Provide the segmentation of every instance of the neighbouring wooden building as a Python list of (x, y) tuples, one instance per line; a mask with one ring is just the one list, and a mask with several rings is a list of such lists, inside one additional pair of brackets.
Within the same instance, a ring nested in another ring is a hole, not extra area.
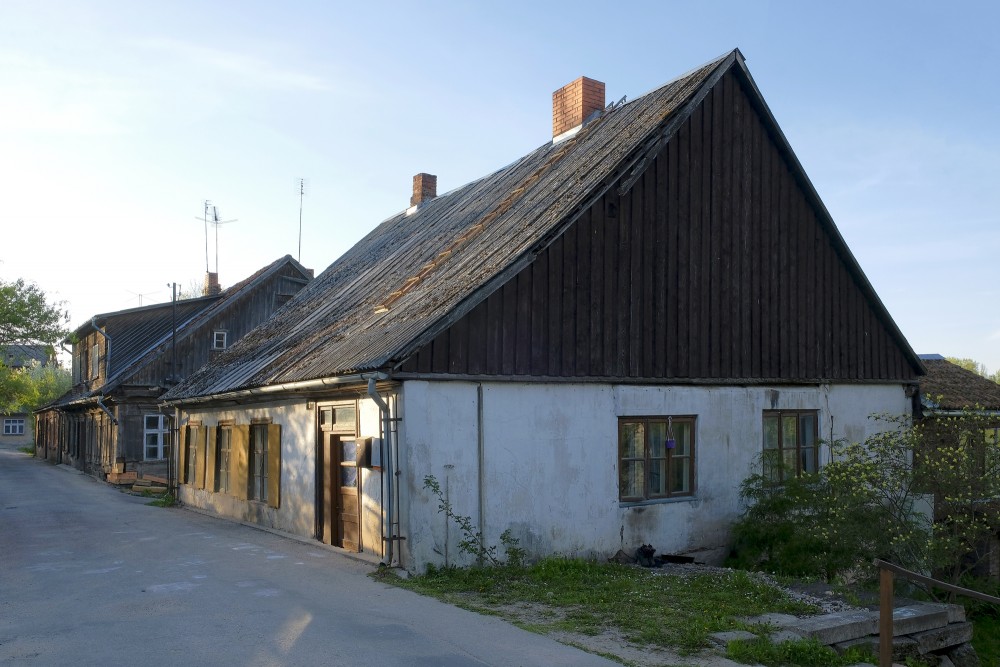
[(740, 509), (738, 483), (754, 469), (763, 450), (776, 450), (794, 472), (817, 469), (829, 456), (824, 439), (863, 440), (876, 426), (867, 416), (874, 412), (907, 412), (923, 369), (846, 245), (760, 94), (737, 50), (633, 100), (604, 106), (604, 84), (583, 77), (553, 94), (553, 139), (507, 166), (438, 197), (433, 175), (417, 174), (410, 208), (384, 221), (292, 299), (285, 309), (164, 396), (182, 426), (179, 496), (187, 504), (382, 557), (407, 569), (470, 561), (424, 480), (433, 475), (457, 514), (468, 516), (490, 545), (507, 529), (532, 556), (554, 553), (605, 556), (649, 542), (659, 550), (717, 557), (727, 549), (729, 525)]
[(312, 278), (312, 272), (288, 255), (223, 291), (214, 272), (206, 275), (205, 294), (199, 297), (98, 315), (76, 329), (71, 337), (73, 385), (69, 392), (36, 412), (36, 455), (49, 461), (65, 463), (99, 477), (137, 469), (155, 470), (156, 475), (165, 475), (174, 430), (171, 413), (160, 410), (159, 396), (222, 352), (248, 332), (268, 319)]

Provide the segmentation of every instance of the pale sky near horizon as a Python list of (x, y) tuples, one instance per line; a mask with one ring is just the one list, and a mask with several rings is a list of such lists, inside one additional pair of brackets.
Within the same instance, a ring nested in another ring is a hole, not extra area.
[[(407, 207), (413, 173), (433, 172), (443, 193), (502, 167), (551, 138), (551, 92), (582, 74), (606, 82), (608, 99), (634, 98), (738, 46), (775, 117), (866, 275), (915, 351), (970, 358), (1000, 370), (1000, 88), (997, 75), (999, 6), (988, 2), (590, 2), (392, 2), (364, 4), (320, 1), (135, 3), (122, 0), (0, 0), (0, 278), (31, 280), (69, 307), (74, 328), (96, 314), (169, 300), (171, 281), (186, 289), (202, 281), (206, 267), (203, 201), (210, 200), (229, 223), (219, 228), (218, 269), (224, 287), (280, 257), (298, 254), (299, 178), (305, 179), (301, 262), (319, 273), (379, 222)], [(209, 247), (209, 268), (215, 268), (215, 247)]]

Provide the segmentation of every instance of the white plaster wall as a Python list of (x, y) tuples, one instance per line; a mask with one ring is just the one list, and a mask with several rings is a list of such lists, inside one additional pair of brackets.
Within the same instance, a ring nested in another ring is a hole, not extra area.
[[(404, 567), (420, 571), (427, 563), (469, 563), (469, 558), (458, 551), (459, 532), (438, 510), (438, 501), (422, 486), (425, 475), (434, 475), (447, 492), (455, 513), (468, 516), (478, 526), (482, 509), (487, 544), (499, 544), (499, 534), (508, 527), (532, 556), (556, 553), (607, 558), (621, 548), (629, 552), (646, 542), (662, 553), (696, 553), (700, 558), (719, 559), (727, 552), (729, 527), (740, 511), (738, 485), (756, 467), (762, 444), (762, 411), (769, 409), (818, 409), (820, 436), (861, 440), (881, 426), (867, 416), (877, 412), (906, 413), (910, 407), (901, 385), (846, 385), (802, 387), (715, 387), (513, 383), (483, 383), (484, 503), (480, 509), (476, 383), (409, 381), (401, 393), (400, 460)], [(693, 497), (628, 506), (618, 501), (617, 420), (618, 416), (669, 415), (696, 414), (696, 491)], [(829, 450), (823, 449), (821, 462), (829, 459)]]
[[(185, 425), (192, 420), (200, 420), (205, 427), (216, 427), (220, 421), (233, 420), (239, 424), (249, 424), (252, 419), (271, 419), (273, 423), (281, 425), (281, 483), (279, 508), (272, 508), (263, 503), (239, 499), (233, 496), (197, 489), (190, 485), (179, 485), (179, 499), (186, 504), (210, 511), (224, 517), (247, 522), (307, 537), (316, 537), (316, 408), (306, 408), (306, 400), (296, 400), (222, 409), (195, 409), (182, 411), (181, 424)], [(376, 469), (361, 469), (361, 502), (363, 551), (383, 555), (382, 471)], [(359, 436), (373, 438), (373, 447), (380, 448), (380, 413), (377, 405), (368, 398), (359, 401)]]
[(179, 485), (179, 499), (186, 504), (213, 512), (222, 516), (308, 537), (315, 536), (315, 411), (306, 408), (305, 401), (257, 404), (249, 407), (238, 407), (223, 409), (195, 409), (182, 411), (181, 425), (186, 425), (192, 420), (200, 420), (205, 427), (214, 428), (221, 420), (233, 420), (239, 424), (249, 424), (252, 419), (271, 419), (273, 423), (281, 425), (281, 473), (280, 504), (278, 508), (272, 508), (263, 503), (239, 499), (234, 496), (198, 489), (190, 485)]

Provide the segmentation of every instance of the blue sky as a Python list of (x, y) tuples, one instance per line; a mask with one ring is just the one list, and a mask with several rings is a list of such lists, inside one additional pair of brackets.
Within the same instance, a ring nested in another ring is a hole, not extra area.
[(301, 261), (320, 272), (380, 221), (408, 206), (413, 173), (435, 173), (442, 193), (501, 167), (551, 138), (551, 92), (582, 74), (606, 82), (608, 101), (635, 97), (735, 47), (740, 48), (763, 95), (867, 276), (915, 350), (971, 358), (1000, 369), (1000, 93), (996, 69), (1000, 48), (993, 34), (1000, 12), (992, 2), (506, 2), (502, 3), (170, 2), (0, 0), (0, 217), (3, 221), (0, 278), (29, 278), (69, 306), (74, 326), (99, 313), (167, 300), (171, 281), (190, 289), (205, 273), (204, 199), (211, 200), (230, 223), (219, 229), (218, 269), (224, 287), (285, 254), (298, 255), (299, 178), (306, 180)]

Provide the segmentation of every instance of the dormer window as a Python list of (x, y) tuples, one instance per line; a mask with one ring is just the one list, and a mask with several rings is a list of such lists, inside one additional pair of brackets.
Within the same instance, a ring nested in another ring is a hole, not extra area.
[(212, 350), (222, 350), (227, 348), (227, 332), (223, 330), (216, 330), (213, 334)]

